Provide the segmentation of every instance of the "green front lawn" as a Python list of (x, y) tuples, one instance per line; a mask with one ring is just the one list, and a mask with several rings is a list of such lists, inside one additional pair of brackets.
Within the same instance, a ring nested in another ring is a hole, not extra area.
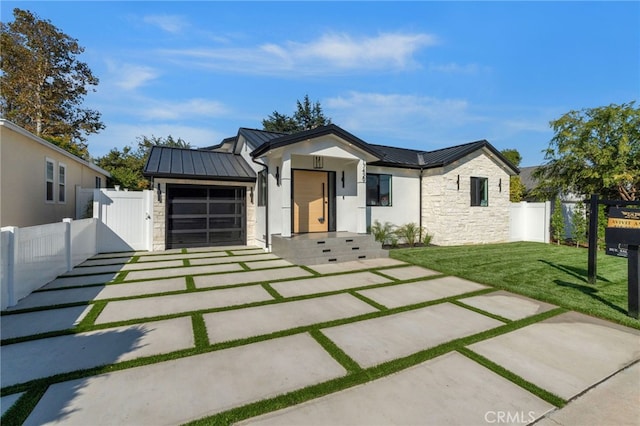
[(602, 252), (598, 252), (597, 283), (591, 286), (587, 281), (587, 261), (588, 253), (586, 249), (537, 243), (508, 243), (476, 246), (434, 247), (391, 250), (391, 257), (439, 271), (471, 280), (551, 303), (562, 307), (595, 316), (640, 329), (640, 321), (627, 316), (627, 260), (606, 255)]

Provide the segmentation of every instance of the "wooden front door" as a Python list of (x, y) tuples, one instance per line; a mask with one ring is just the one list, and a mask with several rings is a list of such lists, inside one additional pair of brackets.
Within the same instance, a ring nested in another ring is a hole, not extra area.
[(329, 228), (329, 209), (328, 203), (329, 193), (327, 172), (310, 171), (302, 170), (293, 170), (293, 233), (327, 232)]

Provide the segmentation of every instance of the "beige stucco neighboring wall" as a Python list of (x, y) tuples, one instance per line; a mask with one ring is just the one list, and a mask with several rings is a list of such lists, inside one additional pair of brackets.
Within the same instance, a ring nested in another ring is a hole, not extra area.
[[(255, 183), (241, 182), (235, 182), (219, 180), (174, 179), (164, 178), (154, 178), (152, 190), (154, 190), (153, 203), (154, 226), (153, 233), (153, 251), (165, 250), (166, 246), (166, 196), (167, 184), (197, 185), (206, 186), (238, 186), (246, 188), (246, 231), (247, 245), (253, 246), (257, 245), (256, 238), (256, 219), (257, 194), (255, 191)], [(160, 185), (160, 196), (158, 196), (158, 185)]]
[[(64, 218), (74, 218), (76, 211), (76, 186), (93, 189), (97, 175), (101, 177), (103, 186), (106, 182), (107, 172), (76, 157), (40, 138), (5, 120), (0, 120), (0, 225), (25, 227), (61, 221)], [(46, 183), (45, 176), (47, 158), (54, 163), (54, 202), (46, 202)], [(66, 166), (65, 202), (59, 200), (58, 169), (61, 164)]]
[[(493, 243), (509, 241), (509, 174), (502, 163), (490, 157), (491, 153), (485, 150), (479, 150), (443, 168), (424, 170), (423, 181), (422, 206), (423, 224), (429, 234), (433, 235), (432, 243), (436, 245), (455, 245)], [(471, 177), (481, 177), (488, 178), (489, 191), (487, 207), (471, 207)], [(458, 175), (460, 186), (458, 190)]]

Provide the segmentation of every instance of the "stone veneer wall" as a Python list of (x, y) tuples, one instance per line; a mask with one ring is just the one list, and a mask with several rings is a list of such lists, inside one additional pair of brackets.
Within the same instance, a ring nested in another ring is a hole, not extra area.
[[(154, 230), (153, 231), (153, 251), (165, 250), (166, 214), (166, 190), (167, 184), (179, 184), (209, 186), (242, 186), (246, 187), (246, 231), (247, 245), (256, 245), (255, 233), (256, 231), (256, 211), (257, 195), (254, 183), (207, 180), (173, 179), (167, 179), (155, 178), (153, 185), (154, 194), (153, 199)], [(158, 183), (161, 187), (161, 198), (159, 201), (158, 192)], [(254, 188), (254, 198), (252, 203), (251, 196), (251, 188)]]
[[(455, 245), (493, 243), (509, 241), (509, 209), (510, 205), (509, 194), (509, 174), (495, 161), (489, 157), (489, 152), (477, 151), (443, 168), (425, 170), (423, 177), (422, 208), (423, 225), (429, 234), (433, 235), (432, 243), (436, 245)], [(470, 184), (470, 177), (483, 177), (488, 178), (489, 191), (488, 207), (471, 207)], [(457, 185), (458, 174), (461, 178), (459, 191)], [(498, 189), (501, 178), (502, 190)]]

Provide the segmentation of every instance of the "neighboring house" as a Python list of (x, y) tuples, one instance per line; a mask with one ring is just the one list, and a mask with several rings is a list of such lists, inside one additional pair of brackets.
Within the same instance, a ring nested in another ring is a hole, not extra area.
[(518, 174), (518, 169), (511, 164), (488, 142), (484, 140), (429, 152), (369, 144), (334, 124), (292, 134), (286, 134), (241, 128), (235, 137), (225, 139), (218, 145), (199, 150), (153, 147), (145, 167), (145, 175), (153, 179), (154, 199), (154, 249), (223, 244), (249, 244), (270, 248), (272, 234), (287, 237), (303, 233), (345, 231), (363, 234), (375, 220), (400, 225), (412, 222), (422, 226), (433, 236), (432, 244), (444, 245), (503, 242), (509, 240), (509, 177)]
[(16, 226), (23, 227), (58, 222), (65, 218), (76, 218), (76, 186), (87, 188), (104, 187), (109, 173), (94, 165), (73, 155), (49, 142), (4, 119), (0, 119), (0, 226)]

